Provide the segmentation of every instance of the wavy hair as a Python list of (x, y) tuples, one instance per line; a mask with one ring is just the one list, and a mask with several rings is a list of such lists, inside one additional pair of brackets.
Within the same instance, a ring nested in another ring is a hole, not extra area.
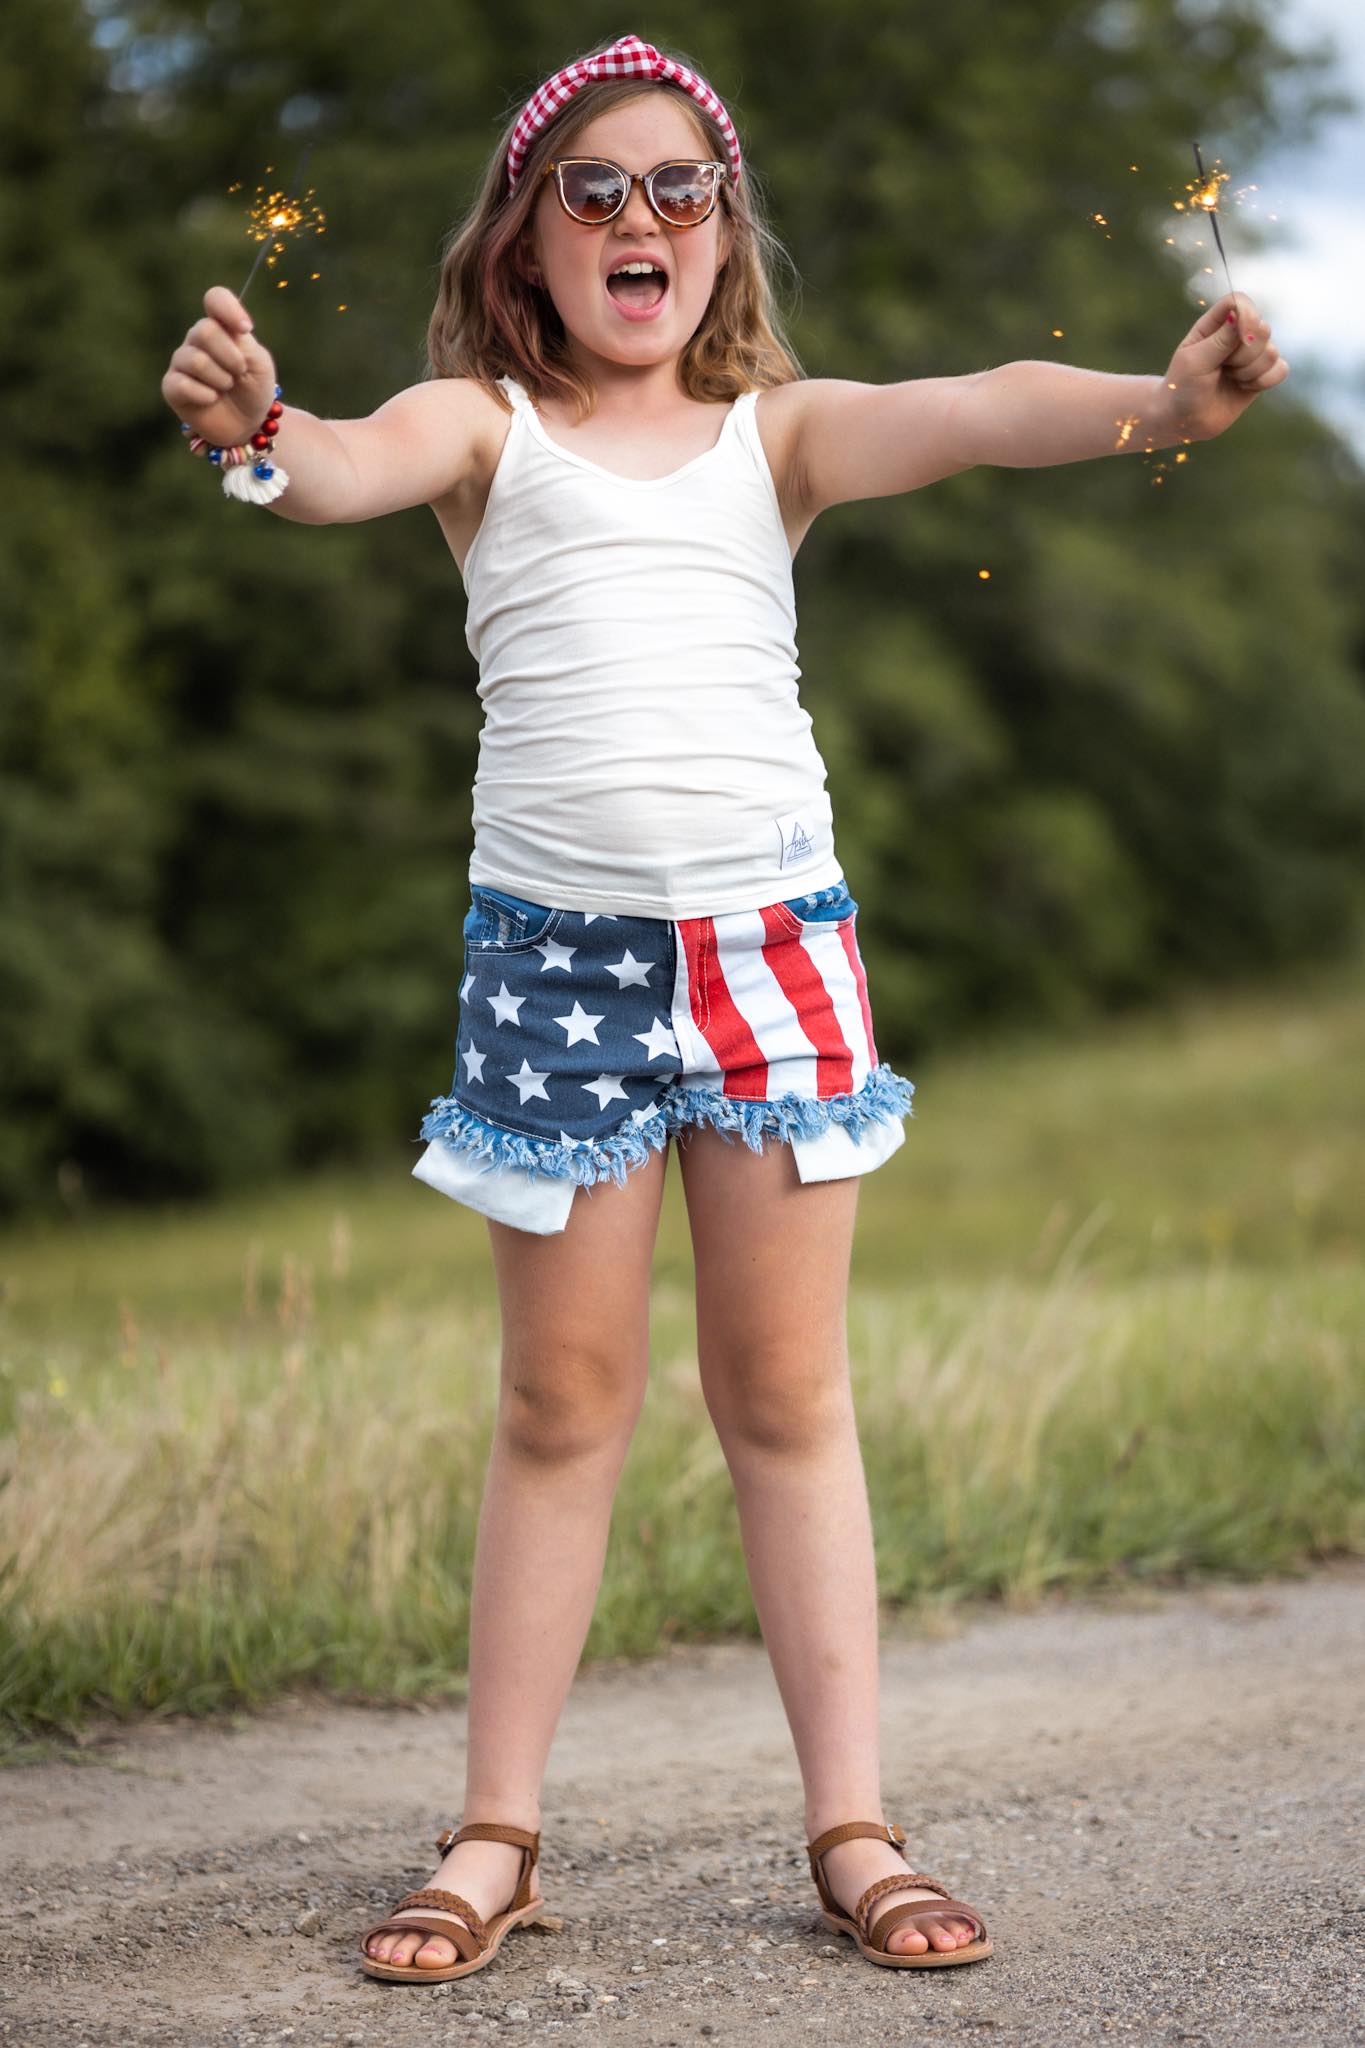
[[(608, 79), (585, 84), (533, 138), (512, 191), (508, 190), (506, 158), (522, 103), (508, 120), (486, 168), (475, 203), (444, 241), (437, 301), (428, 326), (425, 379), (462, 376), (478, 382), (506, 411), (512, 408), (493, 380), (509, 374), (535, 398), (575, 401), (580, 422), (596, 410), (596, 390), (570, 360), (564, 326), (545, 287), (532, 284), (523, 269), (529, 246), (527, 224), (541, 188), (540, 170), (599, 115), (652, 92), (674, 94), (693, 123), (707, 156), (726, 159), (722, 132), (701, 106), (679, 86), (664, 80)], [(731, 249), (701, 321), (681, 354), (678, 378), (692, 399), (712, 403), (803, 378), (805, 374), (782, 328), (771, 274), (780, 258), (799, 282), (799, 273), (770, 226), (746, 151), (739, 188), (723, 180), (718, 201), (733, 231)], [(689, 59), (670, 53), (695, 72)]]

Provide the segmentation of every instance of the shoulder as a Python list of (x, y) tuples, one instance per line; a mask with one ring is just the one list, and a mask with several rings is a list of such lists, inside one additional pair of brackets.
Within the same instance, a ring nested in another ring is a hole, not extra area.
[(494, 468), (513, 415), (512, 405), (471, 376), (441, 376), (427, 379), (396, 394), (382, 410), (394, 414), (400, 426), (451, 451), (449, 491), (457, 493), (485, 485)]
[(404, 415), (431, 424), (445, 415), (457, 415), (468, 424), (473, 424), (485, 411), (489, 416), (506, 415), (503, 406), (476, 379), (460, 376), (434, 376), (397, 392), (379, 409), (392, 416)]

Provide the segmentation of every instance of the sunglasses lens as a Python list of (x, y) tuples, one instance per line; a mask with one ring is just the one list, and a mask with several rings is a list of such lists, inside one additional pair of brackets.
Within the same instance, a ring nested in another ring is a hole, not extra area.
[(653, 196), (658, 209), (670, 220), (680, 225), (694, 224), (705, 217), (711, 205), (715, 189), (715, 174), (710, 168), (694, 163), (678, 162), (662, 166), (653, 178)]
[(607, 164), (584, 160), (562, 164), (559, 174), (565, 203), (574, 216), (583, 221), (593, 223), (607, 220), (621, 204), (624, 181), (619, 172)]

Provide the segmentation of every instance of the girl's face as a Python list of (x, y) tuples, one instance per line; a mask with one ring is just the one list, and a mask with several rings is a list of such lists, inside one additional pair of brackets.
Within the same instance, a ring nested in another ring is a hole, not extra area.
[[(660, 220), (637, 183), (619, 214), (601, 225), (588, 225), (571, 218), (560, 205), (553, 176), (545, 178), (528, 223), (531, 263), (559, 313), (576, 363), (591, 376), (595, 360), (619, 365), (645, 367), (678, 358), (702, 321), (733, 238), (720, 199), (707, 219), (695, 227), (679, 228)], [(653, 93), (601, 116), (554, 149), (554, 156), (606, 157), (627, 170), (644, 174), (664, 161), (709, 159), (713, 152), (672, 94)], [(629, 318), (630, 300), (617, 301), (607, 287), (608, 273), (632, 251), (662, 269), (669, 281), (657, 313), (650, 319)]]

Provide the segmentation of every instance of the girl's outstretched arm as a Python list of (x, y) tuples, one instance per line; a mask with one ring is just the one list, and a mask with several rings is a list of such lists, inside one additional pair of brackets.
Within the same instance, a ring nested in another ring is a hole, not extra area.
[(959, 378), (924, 379), (883, 386), (814, 379), (803, 388), (794, 452), (794, 476), (807, 509), (910, 490), (975, 465), (1045, 466), (1116, 453), (1139, 452), (1217, 436), (1256, 399), (1290, 373), (1270, 339), (1269, 324), (1246, 299), (1228, 295), (1203, 312), (1175, 351), (1165, 373), (1146, 376), (1110, 374), (1044, 361), (1023, 360)]
[[(287, 490), (264, 508), (298, 524), (354, 523), (438, 499), (467, 480), (487, 418), (487, 401), (467, 378), (431, 379), (394, 395), (366, 418), (325, 420), (285, 400), (273, 449), (290, 480)], [(174, 352), (162, 381), (162, 394), (177, 416), (215, 446), (238, 445), (261, 423), (276, 387), (276, 368), (239, 299), (225, 287), (215, 285), (204, 295), (204, 313)]]

